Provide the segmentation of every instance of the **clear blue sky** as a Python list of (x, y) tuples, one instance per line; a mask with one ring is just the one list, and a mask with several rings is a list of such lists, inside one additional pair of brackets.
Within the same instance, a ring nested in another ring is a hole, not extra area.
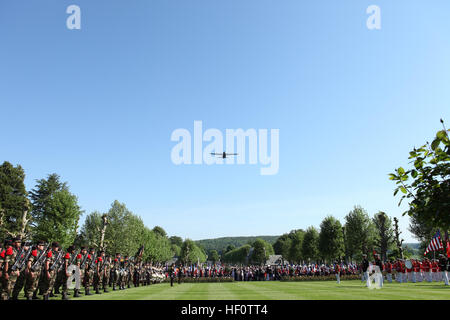
[[(0, 96), (1, 124), (0, 160), (22, 165), (26, 172), (26, 186), (31, 190), (36, 180), (56, 172), (66, 181), (86, 212), (107, 211), (115, 199), (123, 202), (149, 226), (160, 225), (171, 235), (200, 239), (223, 236), (254, 235), (276, 235), (312, 225), (318, 227), (324, 217), (331, 214), (341, 220), (356, 205), (361, 205), (372, 215), (380, 210), (399, 218), (406, 207), (397, 207), (398, 198), (392, 196), (394, 185), (386, 176), (395, 168), (408, 163), (408, 151), (430, 139), (440, 127), (439, 118), (444, 118), (450, 127), (450, 1), (339, 1), (197, 0), (193, 1), (131, 0), (16, 1), (4, 0), (0, 4)], [(202, 120), (205, 128), (280, 129), (280, 169), (276, 176), (260, 176), (258, 166), (175, 166), (170, 160), (172, 131), (178, 128), (193, 129), (193, 120)], [(65, 9), (72, 4), (81, 6), (82, 30), (67, 30)], [(381, 7), (381, 30), (368, 30), (366, 9), (371, 3)], [(414, 241), (407, 230), (408, 218), (401, 218), (405, 241)]]

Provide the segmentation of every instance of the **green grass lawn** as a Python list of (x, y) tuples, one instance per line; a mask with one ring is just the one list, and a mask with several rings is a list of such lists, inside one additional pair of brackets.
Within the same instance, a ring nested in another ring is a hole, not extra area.
[(172, 287), (167, 283), (128, 289), (121, 291), (113, 291), (99, 295), (77, 297), (71, 299), (76, 300), (192, 300), (304, 300), (327, 299), (338, 300), (342, 299), (349, 300), (414, 300), (418, 299), (433, 300), (450, 300), (450, 287), (440, 283), (410, 283), (404, 284), (388, 283), (381, 289), (368, 289), (358, 280), (342, 281), (339, 285), (332, 281), (292, 282), (280, 282), (276, 281), (264, 282), (242, 282), (220, 283), (190, 283), (176, 284)]

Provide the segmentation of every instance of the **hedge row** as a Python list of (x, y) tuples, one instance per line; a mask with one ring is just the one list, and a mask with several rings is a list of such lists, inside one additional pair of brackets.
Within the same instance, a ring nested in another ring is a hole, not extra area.
[[(332, 281), (332, 280), (336, 281), (336, 277), (333, 273), (333, 275), (313, 276), (286, 276), (282, 277), (280, 281)], [(360, 275), (341, 275), (340, 278), (342, 280), (359, 280), (361, 279)]]
[[(201, 277), (197, 278), (185, 277), (180, 281), (183, 283), (209, 283), (228, 282), (233, 282), (234, 280), (233, 278), (229, 277)], [(177, 283), (178, 279), (179, 278), (174, 278), (174, 283)], [(170, 282), (170, 278), (168, 278), (163, 282)]]

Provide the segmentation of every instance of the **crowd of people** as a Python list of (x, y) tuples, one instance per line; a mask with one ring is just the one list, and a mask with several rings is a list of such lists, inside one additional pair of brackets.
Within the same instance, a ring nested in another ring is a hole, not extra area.
[(109, 292), (110, 287), (114, 290), (124, 290), (133, 286), (147, 285), (164, 281), (166, 277), (162, 266), (144, 262), (138, 254), (133, 257), (124, 256), (117, 252), (114, 256), (108, 256), (101, 250), (97, 252), (92, 248), (81, 247), (78, 251), (73, 245), (64, 252), (56, 241), (47, 246), (43, 241), (39, 241), (33, 245), (27, 241), (23, 244), (20, 238), (5, 241), (3, 248), (0, 248), (0, 294), (1, 300), (17, 300), (23, 289), (26, 300), (38, 300), (41, 294), (44, 301), (59, 294), (64, 301), (68, 299), (69, 289), (74, 283), (73, 297), (80, 297), (82, 287), (85, 295), (92, 295), (91, 289), (97, 294)]
[(356, 275), (359, 273), (357, 264), (340, 262), (331, 264), (303, 264), (262, 266), (258, 265), (244, 266), (229, 265), (199, 266), (195, 265), (187, 267), (175, 268), (174, 273), (174, 277), (189, 278), (215, 278), (226, 277), (231, 278), (235, 281), (267, 281), (280, 280), (284, 277), (307, 276), (327, 276), (335, 274), (338, 268), (341, 275)]
[(280, 280), (284, 277), (299, 277), (306, 276), (310, 277), (319, 276), (328, 276), (334, 274), (336, 269), (340, 269), (341, 274), (346, 275), (353, 275), (358, 273), (357, 265), (350, 263), (351, 264), (343, 263), (325, 264), (313, 264), (309, 263), (293, 265), (275, 266), (267, 266), (265, 267), (255, 266), (237, 267), (232, 269), (232, 277), (237, 281), (260, 281), (264, 280), (268, 281), (273, 280)]

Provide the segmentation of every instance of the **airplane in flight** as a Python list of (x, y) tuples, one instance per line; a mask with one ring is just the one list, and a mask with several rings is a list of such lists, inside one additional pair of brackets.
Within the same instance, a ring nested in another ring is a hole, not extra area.
[(228, 157), (226, 156), (235, 156), (239, 154), (235, 153), (228, 153), (225, 152), (221, 153), (211, 153), (211, 155), (215, 156), (219, 156), (224, 159)]

